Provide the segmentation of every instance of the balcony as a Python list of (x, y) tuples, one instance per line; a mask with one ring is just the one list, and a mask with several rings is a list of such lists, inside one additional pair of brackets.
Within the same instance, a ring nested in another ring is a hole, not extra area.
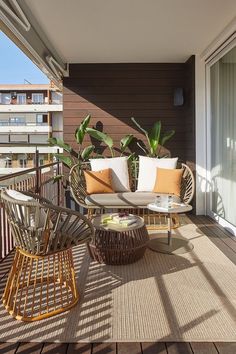
[[(181, 256), (172, 256), (158, 253), (147, 250), (144, 258), (133, 264), (121, 266), (110, 266), (91, 261), (84, 245), (74, 247), (73, 250), (77, 280), (81, 295), (80, 302), (73, 310), (40, 322), (30, 323), (21, 323), (11, 318), (1, 305), (1, 329), (6, 334), (1, 337), (4, 343), (0, 343), (0, 352), (26, 352), (84, 353), (112, 353), (116, 354), (131, 353), (139, 354), (162, 353), (229, 353), (235, 350), (235, 343), (223, 343), (225, 334), (234, 333), (233, 321), (235, 317), (233, 302), (232, 286), (236, 263), (236, 241), (229, 233), (209, 218), (204, 216), (182, 215), (181, 220), (182, 226), (175, 232), (188, 238), (194, 245), (194, 249), (191, 253)], [(55, 205), (64, 205), (67, 200), (67, 207), (72, 207), (70, 198), (64, 191), (60, 182), (53, 184), (52, 177), (60, 171), (60, 166), (55, 163), (0, 178), (1, 187), (22, 190), (30, 190), (50, 199)], [(13, 260), (14, 252), (14, 243), (3, 208), (0, 208), (1, 229), (0, 234), (0, 286), (4, 289), (7, 275)], [(209, 338), (213, 338), (213, 333), (221, 334), (215, 342), (198, 343), (209, 329), (211, 333)], [(224, 331), (222, 325), (226, 319), (230, 325)], [(154, 339), (155, 335), (160, 338), (157, 343)], [(147, 342), (141, 338), (153, 338)], [(177, 335), (180, 341), (172, 340)], [(191, 340), (194, 332), (195, 342)], [(30, 343), (24, 343), (26, 339)]]
[[(235, 48), (235, 0), (218, 1), (216, 7), (213, 0), (199, 1), (182, 0), (169, 2), (161, 1), (133, 1), (101, 1), (104, 6), (92, 5), (92, 2), (69, 2), (65, 9), (65, 0), (49, 1), (24, 0), (18, 1), (5, 0), (0, 8), (3, 30), (63, 91), (63, 114), (64, 140), (78, 146), (74, 139), (74, 132), (86, 115), (91, 114), (91, 126), (111, 136), (107, 144), (97, 143), (100, 155), (109, 152), (112, 140), (116, 152), (121, 146), (121, 139), (125, 134), (134, 133), (138, 143), (148, 136), (153, 141), (154, 130), (150, 132), (153, 123), (160, 119), (165, 131), (175, 130), (174, 138), (167, 147), (172, 156), (177, 156), (193, 170), (196, 183), (194, 213), (180, 216), (181, 223), (173, 232), (174, 237), (185, 238), (195, 247), (186, 254), (173, 255), (155, 252), (148, 247), (143, 257), (133, 264), (116, 266), (100, 263), (92, 259), (86, 245), (82, 244), (73, 247), (76, 287), (80, 293), (79, 303), (69, 311), (38, 322), (20, 322), (12, 318), (0, 303), (0, 352), (6, 353), (155, 354), (236, 354), (236, 239), (232, 234), (236, 229), (234, 208), (235, 202), (234, 146), (235, 138), (235, 58), (230, 51)], [(0, 179), (6, 187), (33, 191), (52, 200), (56, 205), (67, 206), (70, 210), (79, 209), (69, 194), (59, 183), (52, 185), (53, 166), (43, 174), (43, 170), (24, 171), (19, 175), (10, 174)], [(15, 253), (14, 244), (4, 210), (0, 208), (0, 244), (2, 256), (0, 270), (0, 284), (2, 293)], [(33, 268), (24, 258), (23, 262), (33, 273), (19, 277), (28, 290), (19, 294), (24, 305), (28, 296), (35, 299), (31, 286), (42, 283), (44, 278), (39, 276), (37, 260)], [(74, 266), (66, 256), (62, 266), (55, 267), (56, 260), (64, 258), (54, 256), (55, 262), (48, 268), (47, 281), (56, 280), (61, 289), (68, 280), (62, 273)], [(62, 105), (41, 105), (37, 104), (19, 105), (0, 106), (7, 112), (37, 112), (62, 111)], [(39, 304), (50, 305), (70, 297), (70, 292), (56, 293), (53, 287), (33, 302), (31, 311), (39, 308)], [(166, 230), (148, 229), (150, 238), (167, 238)], [(135, 127), (129, 117), (135, 117), (142, 128)], [(93, 211), (79, 210), (87, 217), (93, 217)], [(86, 190), (79, 181), (76, 186), (81, 194)], [(76, 45), (67, 39), (75, 38), (75, 33), (79, 34)], [(85, 147), (95, 142), (86, 136)], [(112, 243), (114, 236), (110, 234), (106, 241)], [(99, 214), (104, 211), (100, 204), (96, 210)], [(205, 214), (217, 218), (221, 226)], [(15, 291), (17, 287), (14, 283), (8, 292)], [(19, 261), (14, 268), (15, 273), (21, 265)], [(124, 199), (121, 192), (117, 198)], [(24, 148), (12, 147), (18, 151)], [(77, 131), (77, 141), (81, 132)], [(120, 241), (128, 236), (122, 235)], [(116, 254), (117, 248), (111, 250)]]
[(0, 104), (0, 109), (1, 113), (5, 113), (18, 112), (18, 113), (25, 112), (33, 113), (34, 112), (62, 112), (62, 104), (13, 104), (2, 104), (1, 106)]
[(17, 123), (1, 122), (0, 120), (0, 129), (1, 133), (27, 133), (48, 133), (52, 132), (52, 127), (50, 126), (46, 123)]

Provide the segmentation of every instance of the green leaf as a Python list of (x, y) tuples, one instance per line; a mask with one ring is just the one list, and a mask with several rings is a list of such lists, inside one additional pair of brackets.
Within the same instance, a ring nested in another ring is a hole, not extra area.
[(155, 155), (159, 144), (161, 128), (161, 121), (157, 121), (153, 126), (151, 130), (148, 134), (148, 140), (150, 147), (151, 155)]
[(175, 130), (170, 130), (172, 131), (168, 131), (164, 133), (163, 134), (160, 139), (160, 145), (163, 146), (164, 146), (165, 143), (175, 134)]
[(54, 146), (57, 145), (57, 139), (53, 137), (51, 138), (50, 139), (49, 137), (48, 142), (50, 146)]
[(104, 143), (111, 149), (113, 146), (113, 141), (111, 137), (105, 133), (104, 133), (92, 128), (87, 128), (87, 133), (94, 138)]
[(53, 184), (63, 179), (64, 175), (58, 175), (54, 177), (53, 178)]
[(139, 141), (138, 140), (137, 144), (140, 149), (143, 150), (146, 155), (150, 154), (149, 153), (149, 152), (146, 147), (141, 145)]
[(93, 151), (94, 151), (95, 147), (94, 145), (91, 145), (85, 148), (84, 149), (81, 154), (81, 156), (83, 160), (87, 160)]
[(131, 153), (128, 157), (128, 161), (133, 161), (135, 158), (135, 152)]
[(143, 128), (141, 126), (135, 119), (134, 117), (131, 117), (132, 122), (137, 126), (144, 135), (146, 135), (147, 138), (148, 136), (148, 132)]
[(135, 137), (131, 134), (127, 134), (129, 135), (124, 136), (120, 141), (121, 152), (123, 153), (129, 145), (133, 139)]
[(54, 154), (55, 157), (64, 164), (68, 167), (70, 168), (74, 165), (73, 161), (69, 156), (65, 156), (62, 154)]
[(72, 147), (68, 144), (66, 143), (61, 139), (54, 138), (50, 138), (49, 140), (48, 138), (49, 145), (52, 146), (57, 146), (64, 149), (66, 151), (70, 153), (72, 151)]
[(85, 119), (81, 122), (80, 126), (76, 129), (75, 133), (75, 137), (78, 144), (82, 144), (84, 139), (85, 133), (86, 135), (86, 130), (90, 121), (91, 117), (91, 115), (87, 115)]

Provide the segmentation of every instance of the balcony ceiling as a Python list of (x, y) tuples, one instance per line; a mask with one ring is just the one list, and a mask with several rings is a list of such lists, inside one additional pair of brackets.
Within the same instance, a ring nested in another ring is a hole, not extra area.
[(140, 62), (184, 62), (191, 54), (200, 54), (236, 15), (236, 0), (123, 0), (49, 0), (20, 0), (19, 3), (27, 5), (34, 22), (48, 39), (64, 62), (69, 63)]
[(225, 28), (231, 21), (235, 21), (236, 9), (236, 0), (230, 0), (77, 0), (5, 0), (0, 2), (0, 27), (54, 82), (59, 83), (62, 76), (68, 76), (68, 63), (87, 63), (184, 62), (191, 54), (201, 54), (206, 48)]

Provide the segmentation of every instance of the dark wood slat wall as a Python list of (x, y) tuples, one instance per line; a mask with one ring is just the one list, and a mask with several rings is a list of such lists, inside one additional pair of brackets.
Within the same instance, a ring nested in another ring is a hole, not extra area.
[[(135, 64), (70, 64), (70, 76), (63, 79), (64, 121), (64, 139), (69, 143), (74, 144), (74, 130), (88, 113), (93, 117), (91, 122), (94, 126), (99, 122), (98, 126), (111, 135), (117, 145), (121, 137), (128, 133), (133, 133), (140, 139), (144, 139), (132, 123), (130, 117), (134, 116), (142, 125), (148, 128), (159, 118), (162, 122), (164, 130), (175, 129), (176, 133), (174, 137), (166, 146), (173, 156), (177, 156), (190, 163), (194, 168), (195, 160), (194, 111), (194, 57), (192, 57), (185, 63), (177, 63), (163, 64), (159, 63)], [(174, 88), (183, 87), (185, 94), (185, 102), (183, 106), (175, 107), (173, 103)], [(89, 136), (84, 143), (90, 143)]]

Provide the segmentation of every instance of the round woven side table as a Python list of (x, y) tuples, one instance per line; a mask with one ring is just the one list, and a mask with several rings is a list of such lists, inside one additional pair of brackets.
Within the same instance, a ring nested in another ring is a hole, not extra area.
[(122, 265), (135, 262), (143, 257), (149, 241), (149, 236), (146, 227), (142, 218), (138, 216), (136, 223), (127, 227), (119, 227), (119, 225), (109, 225), (109, 226), (102, 224), (102, 217), (108, 216), (109, 214), (98, 216), (93, 219), (93, 224), (95, 228), (95, 234), (88, 246), (90, 252), (90, 256), (99, 263), (103, 263), (111, 265)]

